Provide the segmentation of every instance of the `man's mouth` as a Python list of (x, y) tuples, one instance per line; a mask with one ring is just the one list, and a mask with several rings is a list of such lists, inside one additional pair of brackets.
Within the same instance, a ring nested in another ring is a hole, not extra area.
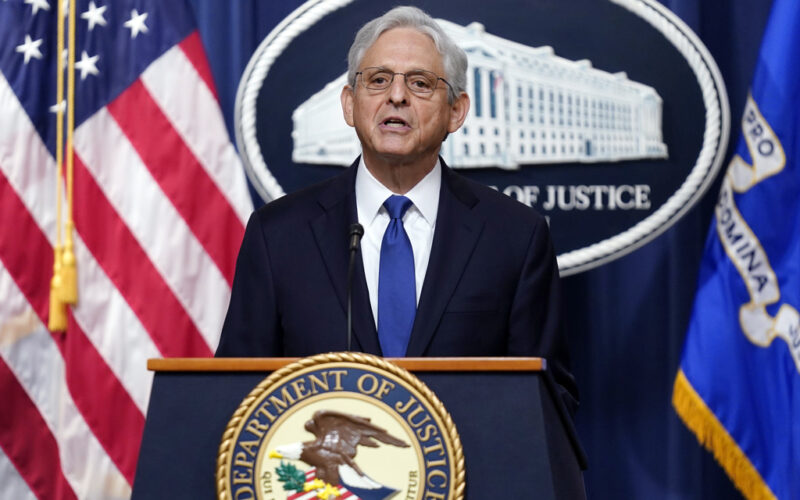
[(394, 117), (390, 117), (383, 121), (381, 125), (392, 128), (401, 128), (408, 127), (408, 123), (402, 119)]

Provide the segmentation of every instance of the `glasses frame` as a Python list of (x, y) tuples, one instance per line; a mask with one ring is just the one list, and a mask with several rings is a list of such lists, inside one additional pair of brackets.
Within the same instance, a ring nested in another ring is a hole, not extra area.
[[(356, 80), (358, 81), (360, 76), (361, 85), (367, 90), (375, 92), (382, 92), (392, 87), (395, 75), (402, 75), (404, 83), (407, 89), (416, 95), (423, 96), (431, 96), (439, 87), (438, 85), (439, 79), (447, 85), (449, 95), (454, 92), (451, 84), (445, 79), (439, 76), (434, 72), (426, 70), (413, 70), (405, 73), (401, 72), (394, 72), (388, 69), (381, 67), (368, 67), (355, 73)], [(408, 73), (427, 73), (434, 76), (436, 82), (429, 92), (421, 91), (410, 86), (407, 77)], [(364, 72), (369, 70), (379, 70), (379, 72), (384, 72), (392, 76), (385, 88), (369, 88), (364, 81), (363, 76)]]

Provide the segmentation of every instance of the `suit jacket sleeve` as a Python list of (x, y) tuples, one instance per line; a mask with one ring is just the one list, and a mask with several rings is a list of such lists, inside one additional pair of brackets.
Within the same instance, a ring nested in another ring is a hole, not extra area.
[(279, 331), (279, 319), (277, 311), (270, 259), (262, 227), (259, 220), (258, 212), (254, 212), (249, 219), (237, 260), (230, 302), (216, 353), (217, 357), (258, 357), (280, 356), (282, 352), (282, 343)]
[(561, 397), (570, 412), (574, 415), (577, 408), (578, 394), (577, 385), (569, 370), (569, 357), (566, 339), (561, 329), (561, 289), (556, 257), (546, 222), (542, 219), (532, 234), (528, 250), (510, 312), (508, 349), (509, 355), (537, 355), (547, 359), (548, 367), (559, 387)]

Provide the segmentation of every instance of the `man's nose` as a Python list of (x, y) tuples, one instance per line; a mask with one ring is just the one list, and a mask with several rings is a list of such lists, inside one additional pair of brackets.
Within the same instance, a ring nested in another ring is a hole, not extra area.
[(389, 88), (389, 99), (392, 103), (397, 104), (406, 103), (407, 101), (409, 89), (407, 87), (405, 81), (405, 76), (401, 74), (395, 74)]

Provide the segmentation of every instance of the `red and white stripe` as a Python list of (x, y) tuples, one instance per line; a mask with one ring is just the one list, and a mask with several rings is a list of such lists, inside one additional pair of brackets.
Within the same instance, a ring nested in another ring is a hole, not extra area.
[(0, 477), (5, 479), (3, 486), (3, 495), (10, 499), (10, 498), (22, 500), (35, 500), (35, 496), (27, 484), (17, 472), (14, 466), (0, 447)]
[(155, 357), (210, 356), (215, 349), (228, 301), (235, 261), (247, 217), (252, 209), (242, 167), (228, 136), (199, 38), (196, 32), (156, 60), (132, 86), (75, 130), (75, 178), (74, 191), (75, 251), (78, 262), (79, 305), (70, 310), (67, 334), (46, 331), (55, 228), (55, 163), (4, 77), (0, 74), (0, 244), (0, 498), (95, 499), (130, 497), (152, 379), (145, 360)]
[[(318, 498), (318, 490), (312, 490), (307, 492), (298, 492), (288, 496), (286, 500), (313, 500)], [(340, 485), (336, 487), (340, 495), (335, 499), (356, 500), (360, 500), (360, 498), (348, 490), (343, 486)], [(308, 482), (313, 481), (316, 477), (316, 468), (314, 467), (305, 472), (305, 481)]]

